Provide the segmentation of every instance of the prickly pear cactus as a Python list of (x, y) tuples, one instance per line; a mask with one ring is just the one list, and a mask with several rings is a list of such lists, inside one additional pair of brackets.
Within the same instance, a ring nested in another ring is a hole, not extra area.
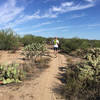
[(19, 64), (18, 66), (18, 64), (14, 64), (6, 66), (0, 65), (0, 82), (1, 80), (2, 84), (6, 84), (14, 82), (19, 83), (17, 82), (22, 82), (20, 81), (24, 78), (25, 74), (22, 70), (18, 69)]
[(45, 53), (46, 49), (45, 42), (44, 44), (42, 43), (32, 43), (32, 44), (25, 46), (24, 51), (23, 49), (23, 53), (27, 59), (33, 59), (39, 56), (43, 56)]

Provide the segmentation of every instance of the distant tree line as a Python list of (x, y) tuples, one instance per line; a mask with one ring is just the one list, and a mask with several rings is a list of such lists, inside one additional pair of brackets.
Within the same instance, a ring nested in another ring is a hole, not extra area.
[(15, 32), (11, 29), (2, 29), (4, 30), (0, 30), (0, 50), (17, 50), (20, 46), (24, 46), (34, 43), (41, 43), (45, 41), (46, 39), (46, 38), (38, 36), (30, 35), (32, 34), (26, 35), (25, 35), (22, 37), (20, 37), (20, 36), (15, 33), (17, 32)]
[[(23, 35), (25, 36), (21, 37), (20, 36), (15, 33), (17, 32), (15, 32), (11, 29), (2, 29), (4, 30), (0, 30), (0, 50), (8, 50), (17, 49), (21, 46), (25, 46), (33, 43), (40, 43), (45, 42), (49, 45), (52, 45), (53, 44), (52, 40), (53, 42), (53, 38), (47, 38), (39, 36), (35, 36), (31, 34)], [(90, 40), (86, 39), (74, 38), (69, 39), (63, 38), (59, 38), (60, 43), (59, 45), (61, 52), (69, 53), (78, 49), (84, 49), (89, 48), (100, 47), (100, 40)]]
[[(90, 40), (86, 39), (74, 38), (69, 39), (63, 38), (59, 38), (60, 44), (59, 43), (59, 47), (61, 51), (62, 52), (69, 53), (78, 49), (85, 49), (89, 48), (100, 47), (100, 40)], [(47, 38), (47, 42), (48, 44), (52, 44), (52, 42), (50, 42), (54, 39), (52, 38)]]

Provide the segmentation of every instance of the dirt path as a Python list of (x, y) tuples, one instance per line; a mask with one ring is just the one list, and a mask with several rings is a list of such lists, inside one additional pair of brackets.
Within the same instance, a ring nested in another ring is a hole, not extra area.
[[(58, 57), (56, 58), (53, 57), (51, 58), (50, 67), (43, 72), (39, 77), (34, 80), (28, 81), (23, 83), (22, 86), (16, 87), (10, 87), (13, 89), (7, 89), (7, 86), (6, 88), (4, 87), (0, 88), (0, 100), (61, 100), (63, 99), (59, 99), (55, 98), (58, 96), (53, 92), (53, 88), (58, 84), (62, 84), (59, 82), (61, 81), (56, 78), (59, 72), (59, 67), (65, 66), (66, 61), (66, 57), (65, 59), (64, 55), (58, 54)], [(51, 53), (53, 52), (51, 49), (50, 54), (51, 56), (55, 56)]]
[(57, 58), (52, 58), (51, 62), (50, 63), (50, 68), (45, 71), (37, 80), (37, 82), (39, 82), (36, 87), (35, 91), (34, 92), (35, 95), (34, 100), (56, 100), (55, 92), (54, 94), (53, 91), (52, 92), (54, 86), (56, 86), (58, 82), (60, 85), (60, 82), (56, 77), (59, 71), (59, 67), (64, 66), (65, 62), (66, 61), (64, 56), (60, 54), (59, 54)]

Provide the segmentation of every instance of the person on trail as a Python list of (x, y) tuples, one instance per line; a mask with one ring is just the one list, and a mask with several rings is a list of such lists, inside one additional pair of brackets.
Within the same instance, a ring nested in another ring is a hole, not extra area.
[(57, 57), (59, 44), (59, 41), (56, 36), (55, 39), (53, 41), (54, 47), (54, 51), (55, 57)]

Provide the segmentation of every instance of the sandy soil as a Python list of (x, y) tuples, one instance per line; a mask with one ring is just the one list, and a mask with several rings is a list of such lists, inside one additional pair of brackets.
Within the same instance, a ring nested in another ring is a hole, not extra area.
[(60, 98), (59, 97), (54, 91), (53, 92), (54, 87), (58, 85), (58, 84), (62, 84), (60, 80), (57, 79), (57, 76), (59, 72), (59, 68), (66, 65), (66, 57), (64, 55), (58, 54), (58, 57), (56, 58), (54, 58), (54, 56), (52, 52), (54, 51), (50, 50), (50, 55), (52, 56), (51, 59), (50, 63), (50, 67), (47, 69), (42, 73), (41, 74), (40, 76), (35, 79), (32, 79), (28, 81), (26, 81), (21, 84), (16, 86), (17, 85), (9, 86), (1, 86), (0, 89), (0, 100), (64, 100)]
[(23, 63), (23, 60), (22, 60), (24, 56), (20, 53), (22, 53), (22, 50), (15, 51), (17, 52), (15, 53), (11, 53), (11, 51), (5, 51), (1, 50), (0, 53), (0, 64), (4, 64), (5, 66), (5, 64), (18, 63)]

